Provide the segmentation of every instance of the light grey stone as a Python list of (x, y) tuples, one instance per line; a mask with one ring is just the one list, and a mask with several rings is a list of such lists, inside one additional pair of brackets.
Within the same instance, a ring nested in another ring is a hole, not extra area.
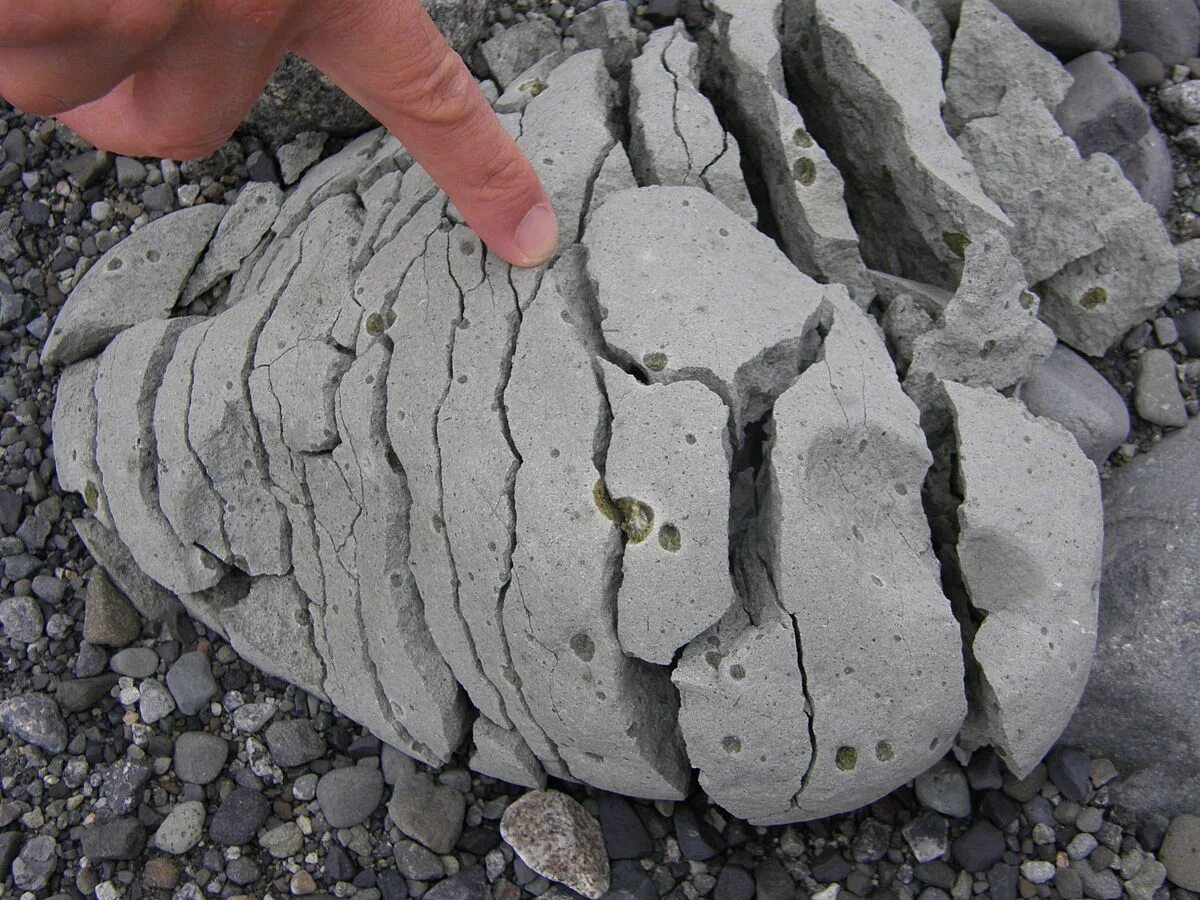
[(482, 774), (510, 783), (532, 788), (545, 788), (547, 780), (546, 773), (539, 760), (519, 733), (511, 729), (505, 729), (481, 716), (475, 719), (472, 731), (473, 748), (470, 758), (471, 769)]
[(1149, 110), (1134, 86), (1112, 63), (1111, 57), (1104, 53), (1091, 52), (1072, 60), (1066, 67), (1074, 81), (1062, 102), (1053, 112), (1064, 133), (1075, 141), (1081, 155), (1087, 157), (1096, 152), (1113, 154), (1135, 143), (1142, 138), (1151, 126)]
[(264, 832), (259, 839), (259, 843), (274, 859), (285, 859), (299, 853), (303, 846), (304, 836), (295, 822), (285, 822)]
[(721, 0), (717, 7), (715, 62), (725, 77), (720, 80), (727, 114), (747, 138), (747, 148), (761, 168), (786, 253), (801, 270), (819, 280), (844, 284), (864, 308), (875, 295), (859, 251), (858, 238), (845, 203), (843, 177), (808, 130), (800, 111), (786, 96), (777, 23), (782, 4), (779, 0)]
[(499, 96), (493, 106), (496, 112), (500, 114), (518, 113), (524, 110), (530, 100), (547, 90), (550, 85), (550, 74), (570, 55), (563, 51), (558, 51), (541, 58), (510, 82), (503, 94)]
[(160, 680), (151, 678), (145, 680), (139, 685), (140, 695), (138, 706), (139, 715), (142, 721), (151, 725), (171, 714), (176, 709), (176, 704), (170, 693)]
[(1174, 248), (1181, 274), (1181, 283), (1177, 291), (1178, 295), (1185, 298), (1193, 298), (1200, 297), (1200, 239), (1192, 239), (1177, 244)]
[(48, 694), (32, 692), (13, 696), (0, 703), (0, 728), (14, 735), (21, 740), (41, 748), (50, 753), (61, 753), (66, 749), (68, 738), (67, 728), (57, 704)]
[(36, 599), (28, 596), (18, 596), (0, 600), (0, 626), (8, 640), (29, 644), (43, 636), (45, 621)]
[(185, 782), (201, 785), (209, 784), (217, 778), (223, 768), (228, 756), (228, 746), (224, 740), (217, 735), (206, 732), (184, 732), (175, 740), (173, 764), (175, 772), (179, 779)]
[[(514, 445), (524, 463), (517, 473), (514, 494), (516, 520), (521, 524), (513, 554), (513, 577), (520, 590), (507, 593), (502, 615), (515, 669), (530, 710), (574, 776), (605, 789), (649, 797), (680, 799), (686, 795), (690, 771), (672, 723), (676, 704), (666, 673), (630, 659), (622, 651), (616, 635), (614, 568), (621, 554), (620, 533), (595, 504), (596, 488), (602, 477), (594, 458), (596, 436), (606, 417), (606, 406), (588, 350), (564, 315), (572, 316), (557, 267), (546, 276), (524, 315), (504, 400)], [(602, 229), (595, 220), (589, 236)], [(614, 208), (611, 200), (601, 213)]]
[(383, 796), (384, 781), (379, 768), (361, 765), (331, 770), (320, 777), (316, 790), (316, 799), (329, 826), (333, 828), (350, 828), (367, 820), (379, 804)]
[(1018, 404), (993, 391), (943, 382), (957, 440), (958, 477), (964, 497), (957, 513), (960, 532), (956, 548), (970, 605), (984, 617), (970, 643), (979, 679), (970, 703), (980, 739), (991, 743), (1017, 777), (1026, 777), (1061, 736), (1087, 681), (1096, 640), (1101, 538), (1099, 481), (1094, 465), (1083, 455), (1070, 433), (1055, 423), (1033, 417)]
[(1158, 99), (1159, 103), (1164, 110), (1187, 123), (1194, 124), (1200, 124), (1200, 79), (1193, 79), (1184, 82), (1173, 84), (1164, 88), (1159, 92)]
[(109, 667), (117, 674), (139, 679), (150, 677), (156, 673), (160, 659), (151, 647), (129, 647), (115, 653), (109, 662)]
[(1127, 440), (1130, 430), (1129, 413), (1123, 398), (1087, 361), (1063, 344), (1057, 344), (1047, 360), (1022, 383), (1017, 395), (1035, 415), (1056, 421), (1073, 434), (1081, 449), (1097, 466), (1101, 466), (1113, 451)]
[(276, 155), (279, 166), (281, 179), (286, 186), (296, 182), (306, 170), (312, 166), (320, 157), (328, 137), (325, 131), (306, 131), (298, 134), (292, 140), (278, 148)]
[(576, 38), (579, 50), (600, 49), (604, 52), (605, 64), (614, 77), (628, 70), (630, 61), (638, 49), (637, 34), (630, 20), (630, 8), (624, 0), (604, 0), (594, 6), (576, 14), (565, 31), (566, 36)]
[(696, 381), (643, 386), (614, 366), (604, 365), (605, 389), (613, 414), (604, 481), (611, 502), (622, 512), (629, 503), (646, 504), (649, 518), (643, 532), (627, 533), (617, 604), (617, 633), (623, 652), (658, 665), (669, 665), (678, 649), (717, 622), (725, 614), (733, 598), (728, 559), (729, 475), (731, 448), (728, 435), (728, 409), (717, 394)]
[(1152, 424), (1167, 427), (1182, 427), (1188, 423), (1187, 410), (1179, 388), (1174, 359), (1166, 350), (1152, 349), (1145, 352), (1138, 362), (1137, 379), (1134, 394), (1134, 405), (1138, 415)]
[(167, 670), (166, 683), (180, 710), (185, 715), (196, 715), (218, 692), (218, 687), (212, 674), (208, 656), (196, 650), (182, 654)]
[(1195, 56), (1200, 45), (1200, 11), (1195, 3), (1187, 0), (1120, 0), (1122, 26), (1119, 47), (1127, 50), (1152, 52), (1165, 66), (1184, 65)]
[(951, 51), (945, 87), (947, 99), (946, 120), (955, 134), (968, 122), (977, 118), (996, 115), (1001, 101), (1010, 87), (1019, 84), (1030, 89), (1052, 114), (1066, 96), (1073, 80), (1072, 76), (1053, 55), (1042, 49), (989, 0), (965, 0)]
[(253, 580), (245, 597), (236, 604), (220, 611), (219, 618), (231, 645), (243, 659), (263, 671), (292, 682), (315, 696), (323, 696), (324, 668), (314, 646), (307, 597), (301, 592), (294, 579), (289, 577), (266, 576)]
[(915, 339), (904, 388), (923, 410), (930, 405), (928, 398), (942, 378), (974, 386), (1006, 389), (1025, 379), (1049, 356), (1056, 342), (1053, 332), (1037, 318), (1039, 298), (1027, 288), (1021, 264), (1013, 256), (1004, 235), (994, 231), (983, 234), (966, 247), (963, 274), (958, 288), (933, 329)]
[(205, 204), (165, 216), (141, 228), (97, 260), (72, 291), (57, 317), (41, 352), (44, 364), (65, 365), (94, 354), (125, 328), (148, 319), (162, 319), (171, 315), (189, 274), (221, 220), (225, 206)]
[(154, 457), (153, 409), (156, 394), (178, 335), (194, 321), (189, 319), (150, 319), (121, 332), (106, 348), (97, 367), (95, 390), (97, 402), (97, 458), (117, 533), (143, 572), (168, 589), (179, 593), (203, 590), (217, 584), (226, 569), (217, 558), (195, 545), (185, 545), (170, 527), (157, 502)]
[(654, 31), (640, 56), (632, 64), (630, 82), (630, 159), (640, 184), (704, 187), (737, 213), (754, 222), (758, 216), (741, 176), (740, 153), (736, 139), (725, 132), (711, 105), (699, 89), (699, 52), (681, 24)]
[(174, 855), (181, 855), (186, 853), (198, 843), (203, 835), (206, 810), (204, 803), (200, 801), (185, 801), (174, 806), (159, 826), (154, 836), (154, 844), (161, 851)]
[(224, 215), (205, 253), (190, 275), (183, 291), (181, 303), (187, 304), (219, 282), (223, 278), (234, 273), (267, 233), (276, 217), (282, 204), (282, 192), (278, 186), (270, 182), (250, 182), (241, 189), (237, 198)]
[(53, 874), (58, 866), (58, 844), (54, 837), (40, 833), (28, 839), (12, 862), (11, 871), (14, 886), (22, 890), (31, 891), (40, 891), (48, 885)]
[(610, 881), (609, 861), (600, 824), (586, 809), (570, 797), (558, 791), (539, 790), (527, 793), (506, 808), (500, 823), (501, 836), (533, 871), (553, 881), (561, 883), (583, 896), (597, 900), (608, 892)]
[[(833, 323), (823, 345), (824, 360), (811, 366), (775, 404), (767, 513), (770, 558), (779, 602), (794, 622), (806, 694), (812, 713), (813, 757), (790, 819), (822, 817), (865, 802), (920, 774), (946, 753), (966, 713), (959, 628), (938, 580), (939, 570), (921, 500), (922, 486), (931, 461), (915, 407), (902, 393), (876, 324), (835, 287), (825, 293)], [(845, 624), (852, 615), (855, 641), (838, 643), (822, 637), (834, 616)], [(915, 695), (924, 698), (916, 709), (905, 701)]]
[(1028, 34), (1048, 49), (1067, 55), (1076, 55), (1087, 51), (1111, 49), (1117, 44), (1121, 30), (1121, 18), (1118, 0), (1077, 0), (1073, 3), (1046, 3), (1041, 0), (995, 0), (997, 6), (1011, 18)]
[(561, 49), (561, 41), (554, 25), (549, 19), (537, 16), (515, 24), (480, 45), (480, 51), (493, 77), (503, 90), (519, 75), (540, 59)]
[(98, 360), (89, 358), (70, 365), (61, 373), (57, 387), (52, 425), (54, 439), (56, 472), (60, 485), (66, 490), (79, 493), (100, 524), (109, 529), (114, 527), (104, 491), (102, 477), (95, 458), (96, 434), (96, 403), (94, 389)]
[(955, 249), (963, 239), (975, 240), (986, 231), (1011, 229), (1011, 222), (981, 187), (977, 174), (950, 137), (942, 121), (942, 62), (918, 20), (889, 0), (787, 0), (785, 20), (785, 63), (804, 96), (825, 98), (808, 106), (829, 153), (856, 186), (863, 255), (870, 267), (949, 286), (961, 260)]

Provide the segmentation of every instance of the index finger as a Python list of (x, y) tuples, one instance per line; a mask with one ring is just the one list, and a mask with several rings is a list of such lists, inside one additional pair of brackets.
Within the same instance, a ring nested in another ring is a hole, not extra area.
[(333, 3), (307, 6), (311, 18), (292, 42), (292, 50), (320, 69), (394, 134), (446, 193), (479, 236), (495, 253), (517, 266), (535, 266), (547, 261), (557, 244), (558, 230), (550, 199), (533, 168), (500, 123), (461, 58), (447, 44), (418, 0), (339, 0)]

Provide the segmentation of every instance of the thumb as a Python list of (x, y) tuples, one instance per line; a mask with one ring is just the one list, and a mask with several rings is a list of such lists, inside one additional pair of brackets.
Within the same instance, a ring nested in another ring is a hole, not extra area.
[(535, 266), (547, 261), (557, 245), (558, 229), (550, 199), (533, 168), (496, 117), (460, 57), (446, 43), (418, 0), (339, 0), (331, 3), (305, 4), (311, 18), (292, 42), (292, 49), (320, 69), (394, 134), (423, 168), (440, 185), (478, 235), (495, 253), (516, 266)]

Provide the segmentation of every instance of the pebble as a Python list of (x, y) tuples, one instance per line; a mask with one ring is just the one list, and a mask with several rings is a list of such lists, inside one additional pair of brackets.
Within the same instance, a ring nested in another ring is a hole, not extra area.
[(914, 788), (918, 801), (928, 809), (956, 818), (965, 818), (971, 814), (971, 803), (970, 790), (966, 776), (960, 765), (952, 759), (946, 757), (916, 778)]
[(0, 728), (15, 735), (25, 742), (33, 744), (51, 753), (60, 753), (66, 749), (68, 738), (66, 724), (54, 699), (44, 693), (32, 692), (11, 697), (0, 704)]
[(406, 835), (416, 840), (436, 853), (446, 854), (452, 851), (461, 833), (466, 807), (466, 800), (462, 793), (448, 786), (437, 785), (410, 763), (408, 769), (399, 771), (393, 793), (388, 803), (388, 814), (395, 825)]
[(265, 737), (272, 758), (277, 765), (283, 768), (289, 768), (305, 764), (324, 755), (326, 748), (325, 739), (316, 732), (308, 719), (289, 719), (273, 722), (267, 729)]
[(45, 623), (41, 609), (34, 598), (26, 596), (19, 596), (6, 599), (0, 603), (0, 626), (10, 640), (28, 644), (37, 641), (43, 634)]
[(1035, 885), (1044, 884), (1052, 880), (1057, 872), (1054, 863), (1043, 860), (1028, 860), (1021, 864), (1020, 869), (1022, 876)]
[(1166, 869), (1166, 875), (1176, 886), (1193, 891), (1200, 891), (1200, 815), (1183, 814), (1175, 817), (1170, 824), (1159, 851), (1159, 858)]
[(118, 186), (122, 189), (126, 190), (140, 186), (146, 180), (146, 168), (140, 161), (126, 156), (118, 156), (114, 162)]
[(306, 773), (296, 779), (292, 787), (293, 798), (304, 803), (313, 800), (316, 795), (316, 790), (319, 776), (313, 773)]
[(290, 891), (294, 896), (302, 896), (310, 894), (316, 891), (317, 886), (311, 874), (304, 870), (300, 870), (291, 876), (289, 885)]
[(901, 830), (902, 836), (912, 851), (914, 856), (920, 863), (929, 862), (944, 856), (948, 849), (948, 823), (944, 817), (933, 812), (926, 812), (907, 823)]
[(261, 792), (247, 787), (239, 787), (223, 800), (213, 816), (208, 828), (209, 836), (215, 843), (228, 846), (245, 844), (251, 841), (270, 812), (270, 804)]
[(1155, 319), (1154, 324), (1155, 335), (1159, 344), (1164, 347), (1168, 347), (1176, 343), (1179, 339), (1179, 333), (1174, 319), (1168, 316), (1164, 316)]
[(248, 734), (256, 734), (270, 721), (276, 710), (275, 703), (248, 703), (237, 707), (233, 712), (232, 718), (233, 726), (237, 731)]
[(147, 724), (154, 724), (172, 713), (176, 707), (175, 702), (167, 688), (157, 679), (150, 678), (145, 680), (139, 685), (140, 695), (138, 706), (140, 718)]
[(1082, 860), (1087, 858), (1098, 845), (1098, 842), (1093, 835), (1086, 833), (1080, 833), (1070, 840), (1066, 848), (1066, 851), (1069, 857), (1074, 860)]
[(169, 859), (162, 857), (154, 857), (147, 862), (143, 871), (143, 879), (147, 887), (156, 890), (171, 891), (177, 886), (180, 876), (179, 866)]
[[(507, 808), (500, 822), (500, 835), (533, 871), (553, 881), (564, 884), (583, 896), (597, 900), (608, 891), (610, 883), (610, 867), (600, 824), (584, 807), (567, 795), (553, 790), (534, 790), (525, 794)], [(676, 811), (676, 816), (687, 806), (681, 804)]]
[(177, 777), (184, 782), (200, 785), (209, 784), (218, 777), (226, 761), (228, 754), (228, 746), (225, 740), (216, 735), (204, 732), (185, 732), (176, 739), (174, 750), (173, 764)]
[(157, 654), (152, 648), (144, 647), (130, 647), (119, 651), (113, 655), (109, 662), (110, 669), (117, 674), (137, 679), (148, 678), (156, 673), (159, 663), (159, 658)]
[(986, 871), (1001, 861), (1007, 848), (1003, 833), (989, 821), (979, 819), (954, 840), (952, 847), (954, 858), (967, 872), (974, 873)]
[(141, 630), (141, 620), (137, 612), (125, 597), (113, 584), (103, 570), (97, 567), (89, 580), (85, 595), (84, 640), (92, 644), (119, 648), (127, 646), (139, 637)]
[(625, 798), (613, 794), (603, 793), (597, 799), (598, 816), (609, 858), (613, 860), (624, 859), (639, 859), (653, 854), (653, 843), (647, 831), (631, 805)]
[(395, 843), (393, 850), (394, 860), (398, 869), (406, 878), (423, 882), (437, 880), (446, 874), (440, 858), (429, 850), (414, 841), (408, 840), (400, 840)]
[(1162, 108), (1172, 115), (1190, 124), (1200, 124), (1200, 81), (1195, 79), (1171, 85), (1159, 91), (1158, 101)]
[(333, 770), (321, 776), (316, 788), (316, 799), (328, 824), (335, 828), (350, 828), (368, 819), (378, 806), (383, 796), (384, 783), (380, 769), (368, 766), (353, 766)]
[(198, 844), (204, 833), (204, 823), (205, 813), (204, 804), (195, 799), (178, 805), (163, 820), (154, 836), (155, 846), (164, 853), (171, 853), (175, 856), (185, 853)]
[(21, 890), (32, 891), (40, 891), (47, 886), (58, 865), (57, 855), (58, 845), (56, 840), (48, 835), (37, 835), (28, 840), (23, 846), (12, 864), (11, 873), (14, 885)]
[(144, 825), (136, 818), (127, 816), (103, 822), (93, 823), (84, 829), (81, 838), (81, 853), (91, 861), (116, 860), (134, 860), (143, 852), (146, 841), (146, 831)]
[(1134, 395), (1135, 407), (1139, 416), (1152, 424), (1168, 427), (1182, 427), (1188, 423), (1187, 410), (1179, 387), (1174, 359), (1166, 350), (1154, 349), (1145, 352), (1139, 361), (1137, 378)]
[(167, 672), (167, 685), (181, 712), (189, 716), (197, 714), (218, 692), (218, 686), (213, 678), (208, 658), (204, 653), (193, 651), (181, 655)]
[(1159, 85), (1166, 77), (1166, 71), (1164, 65), (1154, 54), (1147, 51), (1137, 51), (1128, 54), (1118, 61), (1118, 69), (1138, 88), (1142, 90)]
[(673, 817), (676, 838), (685, 859), (700, 861), (710, 859), (722, 851), (723, 845), (719, 834), (687, 804), (681, 803), (676, 806)]
[(293, 822), (285, 822), (263, 833), (259, 840), (260, 845), (273, 857), (277, 859), (284, 859), (299, 853), (303, 846), (303, 836), (298, 826)]
[(56, 695), (61, 708), (70, 713), (89, 709), (108, 696), (117, 679), (113, 673), (93, 677), (69, 679), (61, 681)]

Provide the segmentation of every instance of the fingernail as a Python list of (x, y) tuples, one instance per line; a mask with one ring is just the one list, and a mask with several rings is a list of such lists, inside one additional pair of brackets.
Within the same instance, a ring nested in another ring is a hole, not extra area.
[(526, 258), (525, 266), (535, 266), (544, 263), (555, 250), (558, 240), (558, 224), (553, 210), (547, 204), (539, 203), (529, 210), (518, 227), (515, 237), (518, 251)]

